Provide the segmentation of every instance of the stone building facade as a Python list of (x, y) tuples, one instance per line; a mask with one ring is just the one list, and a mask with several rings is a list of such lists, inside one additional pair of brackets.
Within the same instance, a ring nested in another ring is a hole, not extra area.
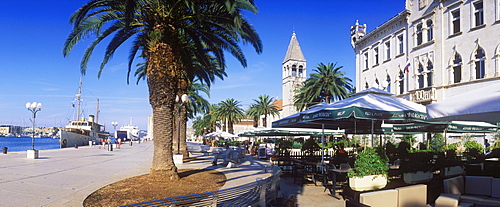
[(400, 97), (425, 105), (439, 101), (470, 90), (480, 88), (491, 83), (500, 81), (500, 0), (406, 0), (404, 10), (368, 33), (367, 26), (357, 23), (351, 27), (351, 43), (356, 55), (356, 87), (358, 91), (371, 87), (376, 87), (395, 94)]

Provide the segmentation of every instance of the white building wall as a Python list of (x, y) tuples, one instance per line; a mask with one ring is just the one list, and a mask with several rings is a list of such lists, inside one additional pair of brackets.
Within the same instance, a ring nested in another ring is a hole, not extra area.
[[(499, 59), (500, 55), (498, 35), (500, 31), (500, 17), (499, 0), (474, 0), (470, 1), (454, 0), (447, 1), (415, 0), (406, 0), (406, 10), (385, 22), (356, 41), (353, 45), (356, 57), (356, 88), (360, 90), (374, 86), (387, 90), (401, 97), (423, 104), (430, 104), (473, 89), (480, 88), (493, 82), (499, 81)], [(476, 55), (478, 48), (482, 48), (485, 54), (484, 58), (485, 76), (480, 78), (476, 78)], [(483, 14), (484, 24), (476, 25), (475, 21), (476, 5), (483, 3)], [(453, 33), (453, 12), (460, 10), (460, 32)], [(455, 83), (453, 69), (457, 65), (461, 65), (461, 81)], [(398, 35), (404, 35), (404, 55), (398, 52)], [(389, 42), (391, 47), (391, 58), (386, 60), (384, 50), (385, 42)], [(398, 82), (402, 79), (401, 72), (403, 72), (404, 90), (400, 94)], [(454, 58), (456, 53), (460, 54), (462, 61), (458, 64), (454, 64)], [(383, 82), (388, 75), (390, 79), (389, 87), (385, 88)], [(377, 47), (379, 51), (379, 65), (374, 61)], [(407, 74), (404, 70), (407, 60), (411, 65)], [(432, 28), (432, 38), (428, 39), (428, 31)], [(368, 66), (366, 67), (365, 53), (368, 58)], [(423, 71), (419, 70), (422, 64)], [(432, 24), (427, 25), (430, 20)], [(419, 82), (420, 78), (424, 82)]]

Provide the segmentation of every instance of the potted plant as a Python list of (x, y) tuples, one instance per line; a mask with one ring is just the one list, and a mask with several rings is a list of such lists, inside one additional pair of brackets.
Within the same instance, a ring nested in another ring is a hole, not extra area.
[(366, 148), (360, 152), (357, 158), (354, 163), (355, 169), (348, 171), (349, 183), (350, 188), (356, 191), (363, 191), (380, 189), (386, 186), (387, 182), (388, 166), (388, 160), (386, 156), (381, 153), (377, 152), (376, 148)]
[(431, 180), (433, 176), (432, 170), (434, 169), (433, 161), (434, 153), (429, 150), (416, 150), (409, 153), (402, 157), (401, 162), (399, 169), (403, 175), (403, 179), (405, 183), (412, 184), (419, 183), (423, 183), (427, 182)]
[(464, 171), (464, 165), (462, 161), (461, 161), (451, 149), (446, 149), (449, 150), (445, 153), (441, 152), (437, 157), (435, 165), (436, 167), (435, 169), (440, 171), (440, 175), (445, 178), (451, 177), (459, 175), (462, 175)]
[(466, 158), (468, 163), (479, 163), (483, 162), (485, 158), (484, 156), (483, 149), (482, 145), (481, 145), (475, 141), (471, 140), (467, 141), (466, 141), (464, 145), (465, 149), (464, 153), (463, 153)]

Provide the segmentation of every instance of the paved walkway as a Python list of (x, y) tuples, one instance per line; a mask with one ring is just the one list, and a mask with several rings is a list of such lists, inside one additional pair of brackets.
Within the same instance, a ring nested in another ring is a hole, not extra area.
[[(148, 173), (151, 165), (153, 150), (153, 142), (147, 142), (139, 144), (135, 143), (131, 146), (124, 144), (121, 148), (110, 151), (94, 146), (39, 151), (39, 159), (26, 159), (26, 151), (18, 152), (8, 152), (8, 154), (0, 154), (0, 206), (81, 206), (85, 198), (93, 192), (107, 185), (129, 177)], [(237, 168), (228, 168), (221, 166), (211, 166), (212, 157), (201, 153), (195, 153), (193, 157), (203, 158), (177, 165), (181, 168), (202, 168), (215, 169), (224, 173), (227, 177), (227, 181), (223, 188), (229, 188), (252, 182), (259, 178), (263, 178), (271, 175), (265, 172), (270, 169), (269, 162), (255, 159), (251, 156)], [(344, 206), (344, 201), (333, 198), (324, 193), (322, 187), (310, 186), (300, 186), (292, 183), (287, 179), (282, 179), (281, 183), (284, 196), (295, 195), (298, 199), (298, 206)]]

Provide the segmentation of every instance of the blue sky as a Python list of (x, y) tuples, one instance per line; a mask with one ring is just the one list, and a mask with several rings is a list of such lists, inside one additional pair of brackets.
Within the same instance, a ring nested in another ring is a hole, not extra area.
[[(148, 90), (145, 80), (135, 85), (135, 77), (131, 77), (131, 85), (126, 84), (126, 65), (129, 47), (121, 47), (105, 68), (100, 79), (96, 77), (105, 45), (101, 45), (92, 56), (86, 75), (82, 77), (79, 66), (83, 52), (89, 41), (78, 44), (67, 58), (62, 56), (62, 47), (65, 39), (70, 31), (69, 16), (87, 0), (28, 0), (26, 1), (0, 1), (0, 27), (4, 29), (0, 33), (0, 124), (30, 126), (31, 113), (25, 108), (26, 102), (41, 102), (44, 106), (37, 116), (37, 126), (61, 126), (74, 117), (72, 102), (76, 94), (80, 77), (83, 81), (84, 111), (86, 115), (95, 114), (96, 99), (99, 98), (100, 115), (99, 122), (107, 126), (108, 130), (112, 130), (111, 122), (116, 121), (120, 126), (131, 122), (144, 130), (147, 126), (147, 118), (152, 112), (148, 99)], [(256, 54), (251, 46), (243, 46), (249, 67), (244, 68), (230, 54), (226, 56), (228, 77), (223, 80), (217, 80), (212, 86), (209, 101), (214, 104), (230, 98), (240, 101), (243, 108), (248, 107), (258, 96), (266, 94), (275, 97), (281, 98), (281, 65), (293, 31), (295, 31), (307, 62), (308, 76), (320, 62), (326, 63), (331, 62), (342, 66), (348, 77), (355, 81), (355, 56), (350, 44), (349, 29), (358, 19), (361, 24), (367, 24), (368, 32), (405, 9), (403, 0), (387, 0), (375, 1), (371, 0), (351, 1), (325, 0), (255, 0), (260, 12), (246, 15), (258, 32), (262, 40), (264, 48), (262, 55)]]

